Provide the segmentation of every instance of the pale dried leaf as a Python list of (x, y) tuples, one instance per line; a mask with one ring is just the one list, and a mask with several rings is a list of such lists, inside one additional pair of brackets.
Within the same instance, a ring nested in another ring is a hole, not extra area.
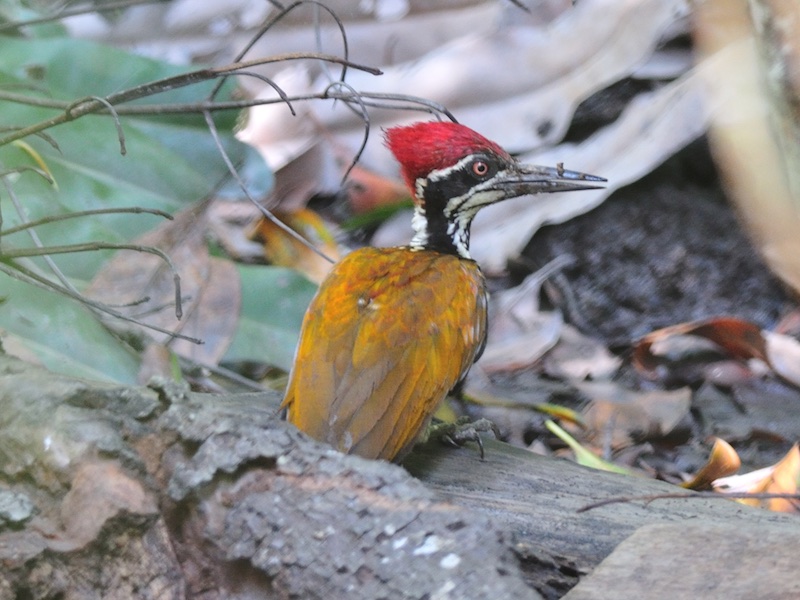
[(604, 344), (597, 340), (584, 335), (574, 327), (570, 325), (564, 325), (561, 331), (560, 338), (555, 346), (547, 352), (543, 360), (545, 373), (553, 377), (571, 380), (583, 380), (588, 378), (594, 380), (608, 379), (618, 370), (621, 364), (621, 360), (610, 352)]
[(693, 72), (655, 92), (642, 95), (633, 100), (618, 120), (579, 145), (562, 145), (545, 152), (520, 157), (524, 162), (552, 165), (563, 162), (567, 168), (598, 174), (609, 179), (606, 189), (525, 197), (507, 201), (486, 209), (479, 214), (473, 226), (473, 254), (489, 272), (498, 272), (504, 270), (507, 259), (520, 253), (536, 230), (544, 224), (561, 223), (596, 207), (615, 190), (642, 177), (684, 146), (701, 135), (706, 127), (706, 113), (697, 74)]
[(782, 377), (795, 385), (800, 386), (800, 342), (795, 338), (785, 335), (764, 330), (763, 335), (766, 342), (766, 350), (770, 365), (775, 372)]
[[(792, 85), (789, 73), (796, 72), (800, 46), (792, 32), (800, 18), (800, 6), (796, 3), (759, 3), (759, 10), (750, 11), (745, 3), (731, 3), (724, 0), (714, 0), (699, 4), (695, 16), (695, 37), (700, 55), (709, 56), (716, 68), (707, 72), (706, 87), (711, 100), (717, 105), (710, 134), (712, 149), (730, 193), (762, 254), (774, 273), (796, 290), (800, 290), (800, 243), (797, 233), (800, 223), (797, 207), (800, 194), (800, 146), (797, 133), (800, 129), (800, 115), (797, 110), (798, 84)], [(758, 44), (753, 37), (753, 22), (763, 27)], [(768, 25), (772, 18), (783, 25)], [(783, 18), (777, 18), (783, 9)]]
[[(315, 143), (315, 127), (313, 121), (308, 118), (308, 105), (304, 104), (294, 107), (299, 111), (297, 118), (292, 118), (287, 105), (281, 101), (280, 103), (256, 106), (248, 110), (246, 125), (236, 135), (239, 140), (252, 146), (258, 150), (272, 171), (276, 172), (309, 150)], [(312, 90), (308, 67), (300, 62), (286, 67), (272, 77), (273, 82), (289, 96), (308, 94)], [(277, 97), (274, 89), (266, 85), (256, 96), (257, 100)]]
[[(790, 450), (779, 462), (774, 465), (747, 473), (719, 478), (713, 482), (714, 489), (722, 493), (775, 493), (796, 494), (798, 490), (798, 483), (800, 479), (800, 450), (795, 442)], [(752, 506), (761, 506), (770, 510), (784, 512), (797, 512), (797, 502), (784, 499), (742, 499), (738, 502)]]
[(688, 413), (691, 403), (691, 389), (685, 388), (669, 391), (658, 390), (649, 392), (637, 392), (625, 389), (616, 383), (608, 382), (579, 382), (574, 385), (585, 395), (592, 400), (584, 412), (584, 421), (588, 429), (588, 436), (598, 444), (617, 449), (630, 445), (635, 438), (662, 437), (669, 433)]
[(530, 366), (558, 341), (563, 323), (562, 315), (557, 312), (539, 312), (539, 293), (543, 278), (537, 273), (530, 275), (517, 287), (493, 295), (490, 306), (489, 330), (486, 349), (476, 366), (487, 374), (500, 371), (512, 371)]
[[(354, 88), (387, 93), (410, 93), (440, 102), (455, 112), (461, 122), (478, 130), (514, 152), (557, 141), (567, 128), (575, 106), (589, 95), (628, 75), (647, 61), (664, 32), (672, 23), (688, 14), (688, 4), (683, 0), (638, 0), (634, 1), (588, 0), (578, 4), (548, 26), (532, 26), (520, 19), (517, 24), (478, 32), (468, 31), (414, 62), (384, 69), (384, 75), (376, 79), (364, 73), (354, 73), (347, 80)], [(333, 129), (361, 128), (359, 120), (343, 106), (332, 112), (327, 107), (316, 110), (319, 120)], [(378, 116), (381, 124), (398, 119), (390, 112), (381, 112)], [(401, 115), (406, 120), (417, 118)]]

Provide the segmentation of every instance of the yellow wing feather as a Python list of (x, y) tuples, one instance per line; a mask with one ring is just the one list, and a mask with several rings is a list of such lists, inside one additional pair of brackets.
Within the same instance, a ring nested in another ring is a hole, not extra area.
[(464, 377), (485, 339), (486, 297), (483, 277), (476, 263), (436, 252), (412, 252), (403, 248), (380, 249), (364, 248), (345, 257), (324, 281), (308, 309), (283, 405), (288, 409), (286, 418), (308, 434), (341, 450), (372, 458), (396, 459), (408, 451), (444, 396)]

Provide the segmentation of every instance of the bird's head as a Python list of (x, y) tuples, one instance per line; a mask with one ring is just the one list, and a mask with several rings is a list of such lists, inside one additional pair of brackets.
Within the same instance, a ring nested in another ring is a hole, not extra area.
[(412, 249), (427, 249), (455, 253), (469, 259), (469, 229), (473, 218), (480, 208), (507, 199), (529, 194), (598, 188), (605, 179), (587, 174), (556, 168), (525, 165), (519, 163), (498, 145), (465, 126), (451, 122), (421, 122), (410, 125), (392, 128), (386, 132), (386, 143), (400, 164), (402, 174), (413, 195), (415, 203), (415, 214), (412, 222), (415, 232), (411, 245)]

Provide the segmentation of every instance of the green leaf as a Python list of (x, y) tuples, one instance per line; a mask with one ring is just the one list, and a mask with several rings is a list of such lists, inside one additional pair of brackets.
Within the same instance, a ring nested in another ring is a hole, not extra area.
[(572, 449), (575, 455), (577, 463), (590, 468), (622, 474), (629, 475), (633, 475), (633, 472), (613, 463), (603, 460), (584, 447), (568, 433), (554, 422), (550, 420), (546, 420), (544, 426)]
[(306, 309), (316, 291), (316, 285), (310, 282), (293, 270), (280, 267), (268, 267), (239, 265), (242, 285), (242, 308), (237, 333), (223, 361), (227, 362), (250, 361), (264, 362), (288, 371), (291, 367), (303, 317)]
[(36, 355), (45, 367), (53, 371), (85, 378), (135, 384), (140, 362), (129, 348), (106, 330), (89, 310), (71, 299), (54, 292), (46, 291), (0, 274), (2, 280), (2, 294), (5, 300), (0, 306), (0, 329), (15, 335), (13, 340)]
[[(45, 131), (58, 145), (58, 150), (39, 137), (31, 136), (24, 139), (42, 157), (59, 185), (55, 189), (33, 173), (22, 173), (14, 180), (14, 190), (30, 220), (74, 211), (113, 207), (140, 206), (173, 212), (208, 195), (228, 174), (204, 119), (199, 115), (131, 116), (120, 116), (128, 154), (122, 157), (114, 123), (110, 116), (87, 116)], [(28, 40), (1, 38), (0, 81), (46, 90), (47, 98), (72, 100), (92, 95), (103, 95), (186, 71), (181, 68), (84, 41), (64, 39)], [(117, 242), (128, 241), (157, 225), (150, 216), (115, 215), (89, 218), (43, 226), (37, 230), (46, 245), (61, 245), (94, 241)], [(235, 112), (215, 115), (222, 142), (235, 164), (244, 164), (261, 191), (271, 183), (271, 176), (256, 152), (233, 138)], [(60, 111), (0, 101), (0, 130), (30, 125), (58, 115)], [(109, 253), (58, 256), (56, 263), (70, 276), (89, 281)], [(142, 100), (141, 103), (196, 102), (205, 98), (213, 82), (182, 88)], [(15, 147), (0, 147), (0, 169), (37, 165), (29, 154)], [(3, 203), (4, 227), (15, 226), (22, 220)], [(17, 249), (30, 243), (23, 233), (3, 240)], [(44, 94), (31, 92), (31, 96), (41, 98)]]
[[(122, 156), (114, 122), (110, 115), (92, 115), (45, 130), (44, 135), (23, 138), (28, 147), (9, 145), (0, 148), (0, 171), (45, 165), (59, 185), (53, 186), (32, 171), (6, 177), (10, 190), (0, 186), (0, 212), (4, 229), (29, 221), (84, 210), (138, 206), (175, 212), (207, 196), (223, 182), (228, 172), (205, 121), (201, 115), (119, 116), (128, 153)], [(27, 39), (0, 36), (0, 89), (40, 99), (71, 102), (92, 95), (103, 96), (189, 70), (91, 42), (63, 38)], [(0, 273), (0, 292), (7, 300), (0, 308), (0, 326), (19, 337), (49, 368), (101, 379), (134, 382), (139, 359), (105, 330), (87, 310), (70, 299), (31, 288)], [(72, 219), (36, 227), (36, 232), (46, 246), (92, 243), (125, 243), (160, 224), (161, 218), (152, 215), (113, 214)], [(256, 183), (259, 194), (272, 185), (271, 175), (256, 151), (237, 141), (233, 134), (236, 112), (214, 113), (221, 141), (234, 163)], [(0, 99), (0, 138), (15, 128), (26, 127), (62, 114), (61, 110), (32, 106)], [(103, 251), (53, 255), (53, 260), (75, 283), (89, 281), (113, 251)], [(215, 82), (206, 82), (140, 100), (136, 104), (204, 101)], [(19, 250), (34, 246), (26, 230), (0, 238), (0, 249)], [(227, 100), (233, 88), (232, 79), (217, 98)], [(49, 273), (42, 258), (29, 259), (43, 273)], [(9, 192), (22, 210), (21, 217), (9, 197)]]

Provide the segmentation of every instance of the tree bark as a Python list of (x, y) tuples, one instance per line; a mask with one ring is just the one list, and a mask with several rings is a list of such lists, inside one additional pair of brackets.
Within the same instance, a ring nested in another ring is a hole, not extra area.
[(190, 393), (175, 385), (134, 388), (74, 380), (0, 354), (0, 598), (199, 598), (211, 600), (227, 598), (558, 598), (642, 524), (701, 518), (711, 522), (774, 523), (797, 528), (794, 519), (721, 501), (700, 500), (618, 504), (576, 514), (582, 505), (607, 497), (675, 491), (667, 484), (585, 470), (567, 461), (542, 458), (503, 444), (487, 441), (486, 461), (472, 447), (454, 450), (431, 443), (413, 452), (404, 467), (342, 455), (304, 436), (275, 416), (279, 398), (275, 393), (216, 396)]

